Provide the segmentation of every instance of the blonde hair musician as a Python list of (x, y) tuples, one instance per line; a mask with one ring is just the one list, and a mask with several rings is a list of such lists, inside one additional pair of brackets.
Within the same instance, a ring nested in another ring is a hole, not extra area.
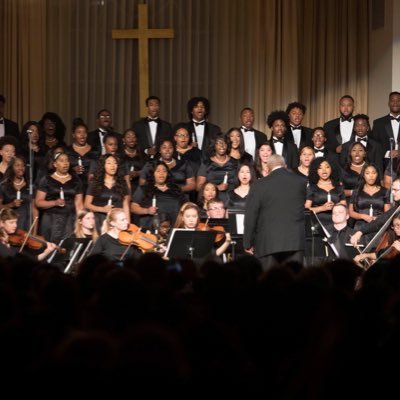
[(87, 209), (83, 209), (78, 212), (76, 220), (74, 231), (72, 237), (77, 238), (87, 238), (93, 240), (95, 243), (99, 236), (95, 223), (95, 217), (93, 212)]

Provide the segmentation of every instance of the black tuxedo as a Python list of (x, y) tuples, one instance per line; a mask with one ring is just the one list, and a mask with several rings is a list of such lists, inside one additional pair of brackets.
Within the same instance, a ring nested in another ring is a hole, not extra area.
[(139, 146), (142, 151), (153, 146), (158, 146), (161, 140), (166, 138), (173, 139), (173, 133), (172, 128), (170, 123), (159, 119), (157, 121), (157, 127), (155, 141), (153, 144), (149, 123), (147, 117), (145, 117), (137, 121), (132, 124), (132, 128), (137, 135)]
[[(201, 150), (204, 158), (204, 156), (208, 158), (209, 156), (209, 149), (212, 142), (218, 134), (222, 132), (219, 126), (213, 124), (206, 121), (205, 124), (204, 132), (204, 136)], [(193, 137), (193, 133), (195, 136), (195, 131), (194, 122), (190, 121), (186, 123), (186, 127), (191, 137), (192, 139)]]
[[(385, 116), (377, 119), (373, 121), (372, 137), (381, 144), (384, 153), (390, 150), (390, 138), (394, 139), (394, 135), (392, 127), (390, 115)], [(400, 133), (398, 136), (398, 142), (400, 139)]]
[[(287, 168), (288, 168), (293, 170), (298, 167), (299, 163), (298, 151), (297, 147), (294, 143), (289, 141), (286, 138), (284, 139), (282, 156), (283, 156), (286, 162)], [(270, 142), (271, 147), (276, 153), (274, 144), (273, 140), (271, 137)]]
[[(258, 148), (268, 140), (267, 136), (262, 132), (252, 128), (252, 130), (254, 133), (255, 142), (256, 146), (256, 150)], [(243, 134), (245, 137), (246, 133), (245, 131), (244, 133), (241, 126), (240, 130)]]
[(267, 176), (256, 181), (251, 187), (246, 205), (245, 221), (243, 242), (244, 248), (255, 247), (255, 256), (260, 257), (282, 252), (304, 251), (305, 242), (304, 205), (306, 198), (306, 186), (303, 178), (285, 168), (280, 168), (273, 171)]
[(331, 150), (335, 152), (337, 147), (342, 144), (342, 139), (340, 129), (340, 118), (336, 118), (325, 123), (323, 127), (326, 134), (327, 141), (326, 142), (326, 146)]
[(20, 133), (19, 128), (17, 123), (11, 120), (4, 118), (3, 121), (4, 125), (4, 129), (5, 135), (15, 137), (19, 142), (20, 138)]
[[(312, 139), (312, 134), (313, 130), (312, 129), (307, 127), (301, 126), (300, 146), (299, 149), (300, 149), (305, 146), (313, 146)], [(286, 135), (284, 136), (288, 139), (287, 140), (293, 143), (295, 143), (294, 138), (291, 127), (287, 131)]]
[[(102, 153), (102, 147), (99, 136), (99, 129), (94, 130), (88, 133), (87, 143), (92, 146), (92, 149), (96, 151), (100, 154)], [(116, 135), (118, 139), (118, 151), (121, 152), (123, 147), (122, 139), (122, 135), (119, 133), (114, 131), (110, 131), (110, 133), (112, 133)], [(105, 132), (104, 137), (106, 134)]]
[[(383, 172), (383, 161), (384, 155), (381, 144), (369, 136), (367, 139), (367, 147), (366, 145), (368, 161), (373, 163), (377, 166), (381, 176), (382, 176)], [(339, 156), (339, 160), (342, 167), (346, 166), (348, 152), (350, 147), (355, 141), (355, 135), (353, 134), (349, 142), (343, 144), (342, 151)], [(361, 142), (364, 146), (364, 142)]]

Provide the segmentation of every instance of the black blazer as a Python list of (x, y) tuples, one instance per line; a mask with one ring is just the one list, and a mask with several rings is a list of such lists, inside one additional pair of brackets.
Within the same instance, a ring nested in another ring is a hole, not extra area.
[(336, 118), (325, 123), (323, 127), (325, 131), (327, 140), (325, 145), (332, 151), (335, 152), (337, 147), (342, 144), (342, 140), (340, 132), (340, 118)]
[(259, 179), (251, 186), (246, 205), (243, 245), (245, 249), (254, 246), (256, 256), (260, 257), (281, 252), (303, 250), (305, 245), (304, 205), (306, 198), (306, 186), (303, 178), (285, 168), (280, 168), (273, 171), (266, 177)]
[[(101, 145), (99, 137), (99, 129), (94, 130), (88, 133), (87, 143), (91, 145), (93, 150), (97, 151), (101, 156), (102, 145), (101, 147)], [(121, 152), (123, 147), (122, 139), (122, 135), (120, 133), (113, 131), (109, 131), (112, 133), (116, 135), (118, 139), (118, 151)]]
[(158, 118), (156, 135), (155, 139), (155, 143), (152, 143), (151, 133), (147, 117), (145, 117), (137, 121), (132, 124), (132, 128), (135, 132), (137, 134), (138, 142), (142, 151), (153, 146), (153, 145), (157, 146), (162, 139), (167, 138), (173, 139), (173, 134), (171, 124)]
[[(294, 143), (289, 141), (285, 138), (283, 146), (283, 150), (282, 155), (284, 158), (286, 162), (287, 168), (294, 170), (294, 169), (298, 167), (299, 163), (298, 151), (297, 147)], [(276, 152), (272, 137), (271, 136), (270, 142), (269, 142), (272, 149)]]
[[(309, 146), (313, 147), (312, 138), (312, 134), (313, 130), (312, 129), (307, 127), (301, 126), (301, 130), (300, 145), (299, 149), (300, 149), (305, 146)], [(295, 143), (294, 141), (294, 137), (292, 131), (292, 129), (288, 129), (286, 134), (285, 136), (289, 142)]]
[[(373, 121), (372, 137), (381, 144), (384, 153), (390, 150), (390, 138), (394, 139), (394, 135), (391, 123), (390, 114), (385, 116), (377, 119)], [(400, 134), (397, 139), (400, 140)]]
[[(383, 161), (384, 155), (381, 144), (375, 140), (371, 137), (368, 137), (367, 140), (367, 147), (366, 145), (368, 161), (374, 163), (378, 167), (381, 178), (383, 173)], [(344, 167), (346, 163), (347, 159), (348, 152), (350, 147), (355, 141), (355, 136), (353, 132), (351, 140), (343, 145), (341, 154), (339, 156), (339, 160), (342, 167)]]
[[(209, 158), (208, 150), (212, 142), (218, 134), (222, 132), (220, 127), (211, 123), (206, 121), (205, 123), (204, 136), (202, 147), (201, 152), (202, 150), (203, 157)], [(190, 121), (186, 123), (186, 127), (191, 137), (195, 134), (195, 130), (193, 121)]]
[(15, 137), (19, 142), (20, 140), (20, 134), (19, 127), (17, 123), (11, 120), (4, 118), (4, 129), (5, 135)]

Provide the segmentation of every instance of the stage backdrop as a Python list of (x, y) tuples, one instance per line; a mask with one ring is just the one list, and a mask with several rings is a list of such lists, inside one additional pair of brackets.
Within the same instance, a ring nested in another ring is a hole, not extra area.
[[(305, 124), (314, 127), (338, 115), (338, 98), (345, 93), (355, 97), (357, 112), (367, 112), (369, 20), (368, 0), (148, 0), (149, 28), (173, 28), (175, 39), (156, 39), (149, 41), (150, 93), (162, 99), (162, 118), (174, 122), (187, 120), (186, 103), (191, 96), (207, 96), (211, 103), (210, 121), (220, 125), (223, 130), (238, 125), (240, 110), (247, 105), (255, 109), (257, 128), (269, 134), (264, 118), (271, 110), (285, 108), (288, 102), (299, 100), (308, 106)], [(72, 117), (81, 116), (93, 129), (97, 110), (108, 107), (114, 115), (114, 127), (121, 132), (139, 117), (138, 74), (138, 40), (114, 40), (111, 36), (111, 29), (138, 28), (137, 0), (3, 0), (0, 4), (1, 31), (3, 48), (0, 63), (0, 90), (7, 98), (6, 114), (21, 124), (28, 119), (39, 119), (45, 111), (58, 112), (70, 129)]]

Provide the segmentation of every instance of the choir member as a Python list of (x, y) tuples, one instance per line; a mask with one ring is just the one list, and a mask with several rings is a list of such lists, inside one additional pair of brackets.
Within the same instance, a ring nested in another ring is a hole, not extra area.
[(306, 106), (301, 103), (297, 102), (293, 102), (288, 105), (286, 109), (289, 119), (290, 128), (287, 133), (288, 140), (289, 140), (295, 143), (299, 150), (305, 146), (310, 146), (311, 144), (312, 129), (307, 127), (302, 126), (303, 119), (306, 112)]
[(315, 158), (315, 153), (313, 148), (309, 146), (304, 146), (306, 147), (301, 148), (299, 152), (299, 166), (294, 170), (299, 176), (303, 177), (307, 181), (308, 181), (309, 169), (311, 163)]
[(82, 185), (79, 179), (75, 174), (70, 172), (70, 164), (68, 155), (65, 153), (55, 153), (53, 160), (53, 167), (54, 171), (41, 179), (38, 185), (35, 200), (36, 205), (41, 211), (41, 232), (46, 240), (57, 243), (61, 240), (67, 237), (72, 233), (77, 212), (83, 208), (83, 196)]
[(38, 123), (41, 128), (41, 130), (44, 134), (40, 136), (41, 145), (46, 153), (50, 150), (58, 146), (66, 147), (64, 140), (66, 128), (64, 123), (58, 114), (51, 112), (46, 112)]
[[(245, 162), (250, 163), (253, 161), (253, 157), (247, 152), (245, 150), (244, 136), (242, 132), (239, 128), (232, 128), (226, 133), (226, 137), (230, 148), (229, 156), (234, 159), (238, 160), (238, 162), (243, 163)], [(254, 153), (256, 151), (254, 148)], [(266, 138), (264, 134), (264, 138)]]
[(123, 176), (123, 172), (120, 167), (119, 160), (115, 155), (109, 154), (105, 154), (99, 158), (98, 165), (93, 180), (89, 185), (85, 199), (85, 207), (95, 213), (96, 225), (97, 229), (100, 230), (104, 220), (112, 208), (121, 208), (125, 211), (128, 221), (130, 221), (130, 211), (129, 209), (130, 197), (127, 184)]
[(208, 202), (213, 199), (219, 198), (219, 194), (218, 187), (214, 183), (208, 182), (200, 189), (198, 198), (199, 196), (198, 204), (200, 208), (200, 217), (202, 218), (206, 217), (207, 213), (208, 206)]
[(0, 154), (1, 158), (0, 167), (0, 180), (2, 180), (11, 160), (13, 159), (16, 153), (16, 146), (17, 142), (15, 138), (11, 136), (5, 136), (1, 138), (0, 139)]
[(245, 163), (240, 165), (237, 174), (238, 185), (236, 186), (234, 190), (230, 191), (228, 195), (228, 199), (227, 208), (230, 209), (241, 210), (245, 210), (247, 198), (249, 193), (251, 184), (256, 180), (255, 172), (253, 168), (250, 164)]
[(274, 155), (274, 150), (270, 143), (271, 142), (265, 142), (257, 149), (255, 161), (255, 166), (256, 174), (257, 178), (261, 178), (267, 176), (268, 176), (269, 172), (268, 165), (268, 159), (273, 153)]

